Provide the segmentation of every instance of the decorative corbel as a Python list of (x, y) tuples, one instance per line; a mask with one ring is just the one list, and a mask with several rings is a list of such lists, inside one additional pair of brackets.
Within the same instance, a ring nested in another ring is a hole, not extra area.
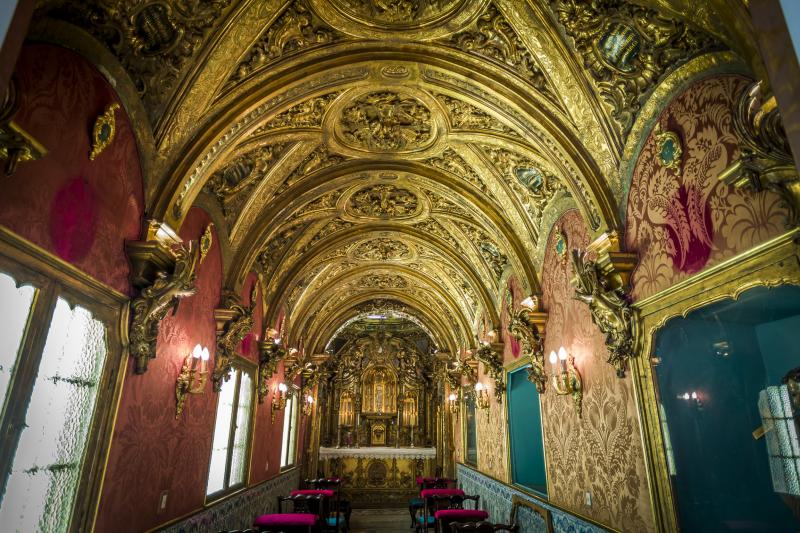
[(254, 324), (253, 312), (255, 308), (258, 284), (253, 287), (249, 307), (245, 307), (239, 303), (239, 297), (235, 292), (227, 291), (223, 294), (223, 307), (214, 310), (216, 324), (217, 338), (217, 350), (215, 356), (212, 378), (214, 392), (220, 392), (223, 383), (230, 379), (232, 367), (232, 362), (238, 347), (251, 330)]
[(130, 355), (136, 359), (135, 373), (140, 374), (147, 372), (147, 363), (156, 356), (156, 341), (160, 324), (170, 310), (176, 311), (180, 299), (194, 294), (197, 265), (202, 261), (200, 248), (194, 240), (187, 245), (175, 244), (173, 240), (160, 239), (141, 242), (130, 242), (126, 244), (127, 251), (133, 265), (131, 275), (134, 286), (140, 288), (140, 295), (131, 302)]
[(480, 345), (475, 352), (477, 360), (483, 363), (485, 373), (494, 380), (494, 394), (498, 403), (502, 403), (503, 394), (505, 393), (505, 386), (503, 370), (502, 344), (493, 344), (485, 343)]
[(761, 83), (757, 82), (744, 91), (739, 101), (732, 118), (732, 125), (740, 143), (740, 156), (720, 174), (719, 179), (729, 185), (739, 188), (745, 188), (757, 191), (768, 189), (778, 194), (789, 209), (789, 216), (786, 222), (787, 229), (800, 225), (800, 181), (774, 96), (767, 98), (762, 94)]
[(7, 176), (11, 176), (16, 170), (19, 163), (37, 160), (45, 156), (48, 152), (40, 143), (13, 121), (18, 109), (16, 80), (12, 78), (5, 95), (0, 105), (0, 158), (6, 162), (4, 170)]
[(539, 394), (543, 394), (546, 389), (547, 376), (545, 370), (544, 339), (545, 326), (548, 314), (542, 311), (539, 297), (533, 296), (524, 300), (518, 310), (514, 312), (510, 300), (508, 304), (508, 311), (509, 319), (508, 330), (511, 336), (520, 342), (521, 356), (529, 358), (530, 362), (528, 369), (528, 380), (534, 383)]
[[(609, 352), (608, 362), (614, 366), (618, 377), (624, 377), (627, 360), (635, 355), (635, 341), (634, 336), (636, 315), (627, 298), (626, 290), (631, 272), (635, 265), (636, 255), (619, 251), (619, 243), (616, 233), (604, 234), (589, 246), (586, 252), (572, 250), (572, 257), (574, 276), (571, 283), (575, 291), (574, 298), (584, 302), (589, 306), (593, 321), (606, 336), (605, 344)], [(595, 261), (588, 258), (592, 255), (596, 255)]]
[(259, 345), (258, 390), (257, 388), (259, 404), (263, 402), (269, 392), (268, 384), (269, 380), (276, 372), (279, 361), (283, 359), (286, 354), (286, 350), (282, 346), (279, 341), (272, 336), (267, 336)]
[(452, 369), (445, 368), (445, 375), (451, 390), (460, 390), (462, 385), (462, 378), (466, 377), (471, 385), (477, 382), (477, 361), (466, 358), (457, 358)]

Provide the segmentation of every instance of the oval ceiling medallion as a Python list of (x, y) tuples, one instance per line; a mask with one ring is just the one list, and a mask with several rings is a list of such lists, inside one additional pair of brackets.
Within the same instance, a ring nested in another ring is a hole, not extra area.
[(641, 50), (642, 38), (636, 29), (622, 22), (611, 22), (606, 27), (597, 44), (599, 54), (606, 63), (621, 72), (630, 73), (637, 69), (636, 61)]
[(348, 214), (359, 219), (405, 219), (417, 216), (422, 210), (423, 204), (415, 193), (408, 189), (389, 184), (379, 184), (363, 188), (352, 194), (349, 198), (345, 209)]
[(392, 91), (379, 91), (361, 95), (344, 108), (336, 125), (337, 135), (342, 143), (352, 148), (375, 152), (394, 153), (415, 151), (424, 149), (435, 141), (435, 127), (430, 109), (420, 100), (410, 95)]
[(411, 40), (424, 40), (440, 38), (458, 31), (468, 24), (482, 9), (489, 0), (312, 0), (315, 10), (330, 25), (340, 30), (358, 37), (372, 39), (398, 36), (399, 32), (403, 32), (402, 37)]

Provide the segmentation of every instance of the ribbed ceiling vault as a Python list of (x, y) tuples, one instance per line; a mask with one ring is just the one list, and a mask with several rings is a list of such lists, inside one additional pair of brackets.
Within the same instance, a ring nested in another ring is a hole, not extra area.
[(684, 1), (460, 0), (347, 0), (155, 1), (91, 0), (80, 10), (56, 0), (39, 2), (39, 14), (75, 23), (110, 49), (128, 73), (154, 128), (138, 136), (151, 139), (157, 155), (148, 162), (148, 213), (178, 228), (191, 205), (202, 195), (204, 205), (213, 204), (232, 256), (226, 265), (226, 288), (238, 289), (250, 270), (258, 272), (265, 289), (265, 324), (272, 324), (285, 311), (288, 340), (319, 353), (344, 323), (385, 310), (423, 324), (439, 347), (450, 351), (469, 346), (482, 326), (499, 327), (505, 280), (513, 274), (527, 293), (539, 292), (535, 258), (555, 206), (576, 205), (595, 234), (620, 227), (616, 208), (625, 192), (617, 170), (637, 113), (660, 78), (692, 58), (730, 47), (749, 58), (736, 35), (748, 31), (733, 24), (741, 2), (714, 0), (697, 12)]

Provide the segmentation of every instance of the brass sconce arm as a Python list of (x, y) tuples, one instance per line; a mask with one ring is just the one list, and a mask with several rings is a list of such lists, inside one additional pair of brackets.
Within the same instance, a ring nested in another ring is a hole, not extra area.
[(284, 382), (279, 382), (272, 397), (271, 408), (271, 423), (274, 423), (277, 412), (283, 410), (286, 405), (288, 397), (288, 388)]
[(183, 411), (187, 395), (190, 394), (203, 394), (208, 375), (207, 364), (209, 357), (209, 351), (198, 344), (190, 354), (186, 357), (181, 371), (176, 382), (176, 419), (179, 418)]
[(561, 347), (558, 353), (551, 352), (550, 357), (550, 361), (553, 367), (552, 384), (554, 391), (559, 395), (572, 395), (574, 406), (579, 419), (582, 414), (582, 403), (583, 389), (581, 376), (574, 364), (574, 357)]

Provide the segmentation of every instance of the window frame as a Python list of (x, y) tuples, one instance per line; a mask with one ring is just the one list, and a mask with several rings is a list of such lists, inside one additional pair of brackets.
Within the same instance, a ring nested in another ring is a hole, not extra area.
[[(299, 387), (293, 384), (289, 386), (287, 394), (292, 398), (292, 412), (288, 415), (294, 419), (290, 419), (287, 451), (291, 453), (292, 460), (283, 466), (283, 445), (285, 436), (283, 430), (281, 436), (281, 445), (280, 472), (284, 472), (294, 468), (297, 464), (297, 451), (298, 441), (297, 436), (299, 429)], [(287, 416), (285, 408), (284, 410), (284, 417)], [(294, 443), (291, 442), (294, 436)]]
[(89, 427), (67, 531), (73, 532), (93, 530), (99, 505), (102, 487), (127, 364), (127, 336), (129, 313), (129, 297), (106, 285), (4, 227), (0, 227), (0, 271), (12, 277), (18, 286), (29, 285), (35, 289), (26, 326), (17, 353), (25, 353), (26, 357), (19, 358), (9, 382), (5, 400), (0, 410), (0, 433), (6, 436), (0, 451), (0, 487), (4, 490), (10, 475), (24, 423), (57, 301), (60, 297), (71, 306), (81, 306), (106, 325), (106, 354), (99, 380), (94, 413)]
[[(257, 365), (251, 361), (237, 354), (231, 360), (232, 371), (238, 369), (250, 373), (252, 383), (248, 429), (245, 446), (245, 471), (241, 482), (223, 488), (212, 493), (205, 493), (205, 505), (224, 498), (247, 487), (250, 483), (253, 435), (256, 421), (257, 405), (255, 396), (257, 384)], [(228, 438), (228, 444), (225, 468), (225, 483), (229, 483), (233, 456), (233, 446), (237, 421), (235, 416), (231, 416)], [(241, 389), (241, 374), (240, 372), (234, 393), (233, 412), (237, 414)], [(212, 448), (208, 460), (208, 465), (206, 478), (206, 492), (208, 489), (208, 481), (211, 471), (211, 463), (213, 455), (213, 431), (212, 433)], [(215, 414), (214, 426), (216, 430), (216, 421), (219, 411), (220, 393), (215, 392), (216, 399), (214, 410)]]
[(540, 433), (542, 445), (542, 453), (545, 470), (545, 491), (544, 493), (536, 489), (519, 483), (514, 480), (514, 472), (512, 467), (513, 455), (511, 435), (511, 429), (510, 408), (511, 404), (510, 393), (510, 384), (511, 374), (527, 369), (531, 364), (524, 358), (520, 358), (506, 366), (504, 378), (506, 383), (509, 387), (504, 407), (505, 425), (506, 429), (507, 471), (509, 476), (510, 484), (528, 494), (532, 494), (545, 501), (549, 500), (549, 486), (550, 475), (547, 458), (547, 449), (545, 444), (544, 425), (544, 420), (542, 406), (542, 393), (537, 393), (537, 398), (539, 403)]

